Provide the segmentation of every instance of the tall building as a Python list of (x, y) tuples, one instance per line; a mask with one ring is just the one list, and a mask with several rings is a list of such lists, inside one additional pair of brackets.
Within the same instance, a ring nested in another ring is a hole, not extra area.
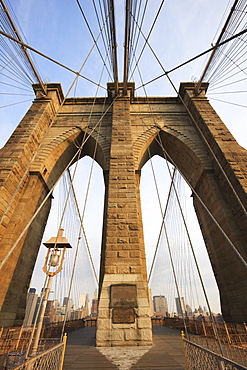
[(86, 295), (80, 295), (79, 298), (79, 308), (84, 308), (85, 306)]
[(67, 308), (66, 312), (67, 311), (66, 317), (69, 321), (71, 313), (71, 312), (73, 305), (73, 300), (71, 298), (65, 297), (64, 296), (63, 302), (63, 306), (66, 306)]
[(85, 317), (90, 315), (90, 305), (89, 294), (86, 294), (85, 303)]
[(156, 312), (163, 313), (165, 316), (168, 315), (168, 306), (166, 297), (164, 295), (160, 295), (158, 296), (154, 296), (153, 298), (154, 312)]
[(186, 305), (186, 310), (187, 316), (192, 316), (193, 314), (192, 308), (187, 304)]
[(91, 315), (91, 317), (97, 317), (98, 307), (98, 299), (97, 290), (95, 290), (94, 294), (94, 298), (92, 300)]
[(181, 316), (185, 315), (186, 310), (186, 306), (185, 302), (184, 297), (177, 297), (176, 299), (175, 297), (177, 312), (179, 316)]
[(34, 314), (37, 302), (38, 296), (36, 293), (36, 289), (34, 288), (30, 288), (28, 293), (27, 294), (26, 306), (25, 317), (23, 323), (24, 326), (28, 326), (32, 325), (33, 321)]
[(54, 306), (54, 300), (48, 300), (47, 302), (45, 311), (44, 316), (44, 323), (47, 324), (51, 323), (55, 321), (56, 308)]

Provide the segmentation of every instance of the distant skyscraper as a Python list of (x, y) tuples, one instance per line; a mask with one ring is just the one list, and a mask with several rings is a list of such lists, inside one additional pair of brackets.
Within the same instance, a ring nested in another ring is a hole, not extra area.
[(85, 316), (89, 316), (90, 314), (90, 305), (89, 294), (86, 295), (85, 304)]
[(168, 314), (168, 309), (167, 300), (165, 296), (164, 295), (160, 295), (158, 296), (154, 296), (153, 299), (154, 308), (154, 312), (159, 312), (164, 314), (164, 315)]
[(185, 314), (186, 308), (185, 302), (183, 297), (178, 298), (180, 297), (176, 298), (175, 297), (177, 311), (178, 315), (179, 315), (181, 316)]
[(85, 303), (86, 295), (80, 295), (79, 298), (79, 308), (85, 307)]
[(47, 303), (44, 315), (44, 323), (47, 324), (51, 323), (55, 321), (55, 317), (56, 309), (54, 306), (54, 300), (48, 300)]
[(192, 309), (187, 303), (186, 305), (186, 311), (188, 316), (192, 316)]
[(71, 298), (65, 297), (64, 296), (63, 302), (63, 306), (66, 306), (67, 308), (66, 313), (67, 311), (66, 318), (69, 319), (70, 319), (71, 312), (73, 305), (73, 300)]
[(38, 297), (38, 295), (34, 293), (36, 293), (36, 289), (34, 288), (30, 288), (28, 293), (27, 294), (26, 309), (25, 313), (25, 317), (23, 323), (24, 326), (28, 326), (32, 325), (33, 318), (35, 310)]

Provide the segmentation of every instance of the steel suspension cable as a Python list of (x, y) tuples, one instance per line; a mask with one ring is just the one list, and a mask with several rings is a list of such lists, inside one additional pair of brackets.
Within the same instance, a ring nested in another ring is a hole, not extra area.
[[(103, 27), (104, 26), (101, 26), (100, 20), (97, 8), (95, 2), (95, 0), (93, 0), (94, 11), (95, 11), (96, 16), (99, 28), (99, 31), (102, 27), (104, 30), (102, 33), (102, 39), (104, 46), (105, 52), (108, 53), (107, 48), (107, 44), (109, 44), (110, 40), (108, 38), (108, 43), (107, 41), (106, 30), (107, 26)], [(106, 17), (104, 21), (103, 15), (102, 18), (102, 23), (103, 25), (108, 22), (107, 21), (109, 17), (109, 16)], [(100, 11), (102, 11), (101, 7), (101, 3), (99, 2), (100, 7)], [(110, 66), (110, 62), (111, 64), (109, 57), (108, 60), (109, 64)], [(104, 36), (105, 34), (105, 38)]]
[(158, 18), (163, 6), (165, 2), (165, 0), (161, 0), (161, 2), (159, 8), (157, 12), (154, 20), (147, 36), (145, 39), (145, 42), (139, 55), (136, 62), (135, 67), (134, 67), (130, 77), (130, 81), (132, 77), (138, 64), (143, 53), (150, 37), (154, 28), (156, 22)]
[[(174, 166), (174, 169), (172, 174), (168, 162), (168, 156), (166, 156), (166, 152), (163, 146), (162, 141), (160, 137), (158, 131), (158, 141), (160, 144), (162, 150), (165, 155), (166, 163), (171, 180), (170, 191), (174, 189), (179, 207), (182, 217), (189, 242), (194, 260), (197, 270), (200, 281), (203, 291), (210, 313), (212, 320), (213, 327), (216, 335), (218, 345), (221, 353), (223, 352), (220, 339), (218, 333), (217, 328), (215, 324), (208, 298), (206, 291), (200, 271), (199, 267), (194, 250), (188, 229), (187, 224), (185, 220), (181, 205), (174, 182), (174, 178), (175, 170), (178, 169), (174, 162), (170, 161)], [(170, 244), (166, 226), (164, 218), (163, 216), (162, 223), (165, 233), (170, 258), (177, 292), (180, 301), (181, 300), (175, 269), (173, 259), (172, 257)], [(182, 309), (182, 316), (186, 332), (188, 336), (185, 318)], [(139, 74), (142, 81), (142, 77), (138, 67)], [(145, 89), (144, 89), (146, 95), (147, 101), (148, 99), (147, 94)], [(158, 242), (155, 249), (157, 249)], [(190, 187), (192, 191), (194, 190)], [(151, 108), (150, 111), (151, 113)], [(160, 239), (160, 234), (159, 237)], [(150, 274), (149, 277), (150, 279)]]
[[(141, 19), (139, 28), (138, 26), (137, 28), (138, 22), (140, 11), (139, 9), (137, 20), (136, 18), (136, 25), (135, 29), (138, 29), (139, 31), (134, 41), (134, 38), (131, 43), (132, 44), (131, 57), (133, 54), (132, 60), (130, 60), (130, 64), (129, 68), (130, 70), (135, 59), (134, 58), (136, 54), (137, 47), (140, 35), (140, 31), (142, 28), (146, 12), (148, 3), (148, 0), (146, 0), (145, 3)], [(141, 0), (140, 2), (140, 6), (141, 6)], [(140, 7), (138, 8), (140, 9)]]
[[(168, 207), (171, 195), (172, 189), (172, 181), (171, 181), (169, 189), (167, 198), (164, 212), (162, 212), (162, 221), (158, 237), (156, 244), (155, 251), (152, 262), (151, 267), (149, 272), (148, 281), (149, 284), (150, 280), (153, 270), (155, 262), (157, 255), (158, 250), (160, 243), (161, 238), (163, 229), (163, 224), (165, 223), (165, 219), (167, 214)], [(172, 176), (173, 179), (175, 175), (176, 168), (174, 168)]]
[(27, 48), (31, 50), (37, 54), (47, 59), (65, 69), (82, 78), (95, 85), (100, 87), (105, 90), (106, 90), (106, 88), (100, 85), (99, 85), (95, 82), (81, 74), (59, 62), (52, 58), (44, 54), (32, 47), (18, 40), (4, 32), (0, 30), (0, 34), (12, 40), (21, 45), (25, 48)]
[[(58, 181), (60, 180), (64, 173), (78, 157), (78, 153), (82, 150), (83, 147), (90, 137), (90, 135), (88, 135), (84, 140), (81, 145), (81, 146), (78, 150), (74, 155), (64, 170), (58, 178), (56, 183), (52, 186), (47, 194), (25, 227), (8, 252), (5, 257), (0, 263), (0, 270), (6, 262), (11, 253), (13, 252), (21, 239), (29, 227), (44, 205), (45, 203), (51, 195)], [(111, 108), (117, 98), (117, 96), (111, 103), (99, 120), (92, 130), (91, 134), (95, 131), (98, 125), (99, 125), (103, 118)]]
[(202, 82), (205, 76), (210, 65), (215, 54), (221, 41), (226, 29), (230, 21), (230, 20), (239, 0), (235, 0), (230, 12), (228, 16), (225, 24), (222, 29), (218, 39), (215, 46), (216, 46), (209, 58), (209, 59), (203, 72), (197, 84), (196, 89), (196, 94), (199, 94)]
[[(213, 215), (196, 191), (192, 188), (190, 184), (184, 176), (184, 178), (187, 184), (188, 184), (192, 191), (195, 195), (216, 225), (230, 245), (233, 250), (245, 267), (247, 268), (247, 263), (234, 244), (227, 235), (223, 229), (217, 221)], [(178, 168), (174, 161), (168, 154), (165, 149), (162, 143), (158, 129), (157, 128), (157, 133), (158, 141), (156, 137), (155, 138), (155, 139), (167, 159), (178, 169)], [(169, 81), (181, 100), (187, 112), (197, 127), (197, 123), (191, 113), (181, 96), (177, 90), (174, 84), (170, 78), (168, 74), (167, 77)], [(210, 147), (205, 138), (205, 142), (209, 148), (210, 151), (212, 151), (211, 147)], [(240, 203), (240, 204), (243, 209), (245, 213), (247, 213), (242, 203)], [(203, 133), (201, 133), (202, 137), (204, 137)], [(229, 182), (228, 176), (226, 179)], [(199, 126), (198, 128), (199, 132), (200, 132)], [(236, 193), (235, 190), (234, 188), (234, 192)], [(146, 93), (145, 89), (144, 90)], [(225, 173), (224, 171), (223, 174)]]
[[(37, 215), (51, 194), (54, 188), (55, 188), (56, 182), (49, 191), (43, 201), (37, 209), (31, 219), (23, 230), (19, 236), (16, 241), (8, 252), (3, 260), (0, 264), (0, 269), (1, 269), (7, 260), (10, 255), (14, 250), (18, 244), (20, 240), (27, 230), (31, 223)], [(86, 137), (86, 133), (85, 131), (83, 140), (81, 145), (67, 166), (64, 171), (59, 177), (57, 181), (61, 178), (63, 174), (70, 166), (74, 161), (80, 150), (81, 151), (82, 149), (84, 144), (86, 143), (90, 136)], [(111, 107), (116, 99), (116, 97), (113, 101), (102, 115), (98, 122), (97, 123), (92, 130), (91, 135), (97, 127), (101, 122), (103, 118), (108, 111)], [(59, 111), (64, 103), (66, 98), (77, 80), (78, 76), (78, 73), (76, 77), (70, 87), (58, 111)], [(26, 171), (22, 178), (23, 182), (25, 178), (25, 174), (27, 174), (29, 170), (31, 163), (30, 163), (26, 170)], [(6, 213), (11, 205), (11, 201), (7, 208), (7, 209), (1, 219), (0, 224), (1, 224)], [(12, 202), (18, 191), (18, 186), (12, 198)], [(41, 145), (43, 141), (42, 139), (35, 153), (35, 155), (37, 154), (38, 150), (38, 149)], [(85, 62), (84, 62), (80, 70), (83, 68)], [(50, 127), (52, 125), (53, 121), (50, 123)], [(33, 162), (34, 158), (33, 157), (31, 162)], [(19, 186), (20, 188), (20, 183)]]
[[(199, 58), (212, 51), (215, 47), (214, 45), (213, 47), (212, 47), (197, 55), (171, 69), (166, 71), (160, 75), (152, 79), (137, 87), (135, 90), (137, 90), (159, 79), (170, 74), (172, 72), (186, 65)], [(235, 35), (221, 42), (217, 47), (218, 47), (225, 44), (242, 35), (247, 33), (247, 29), (241, 31)], [(150, 44), (148, 43), (147, 43), (148, 45)]]
[(81, 227), (80, 225), (83, 234), (87, 249), (92, 267), (97, 284), (99, 284), (97, 275), (96, 270), (92, 256), (90, 248), (86, 234), (85, 229), (83, 225), (83, 218), (81, 214), (80, 209), (76, 195), (75, 189), (73, 183), (71, 176), (70, 170), (68, 168), (67, 172), (69, 176), (69, 179), (71, 183), (71, 187), (76, 206), (77, 211), (80, 221)]
[[(101, 59), (103, 62), (104, 63), (105, 63), (104, 59), (100, 50), (97, 44), (96, 40), (94, 36), (91, 28), (89, 24), (85, 14), (83, 10), (79, 0), (75, 0), (79, 8), (84, 20), (86, 24), (90, 34), (93, 40), (93, 41), (95, 44)], [(106, 69), (110, 78), (111, 78), (111, 74), (107, 67), (106, 68)]]
[[(11, 206), (18, 192), (20, 187), (29, 171), (29, 169), (31, 165), (35, 159), (39, 149), (43, 143), (44, 137), (40, 142), (36, 150), (33, 155), (32, 159), (26, 169), (19, 184), (15, 190), (15, 191), (7, 207), (0, 220), (0, 226), (2, 223), (4, 218)], [(80, 69), (70, 86), (55, 116), (51, 122), (50, 123), (49, 128), (51, 127), (63, 106), (65, 102), (65, 101), (76, 82), (77, 82), (78, 76), (85, 65), (89, 57), (92, 52), (95, 45), (95, 43), (94, 43), (91, 48)], [(100, 33), (97, 38), (96, 41), (100, 37)]]
[(117, 52), (116, 32), (115, 18), (114, 1), (115, 0), (109, 0), (109, 16), (110, 28), (111, 42), (112, 56), (113, 72), (115, 87), (116, 92), (118, 92), (118, 71)]
[[(29, 55), (25, 47), (23, 50), (34, 73), (41, 87), (44, 94), (46, 95), (46, 90), (44, 85), (34, 65), (32, 60)], [(22, 43), (22, 40), (18, 31), (15, 26), (15, 25), (7, 8), (3, 0), (0, 0), (0, 2), (7, 16), (15, 35), (18, 40)]]
[[(227, 175), (224, 169), (220, 163), (217, 157), (213, 151), (206, 138), (189, 109), (185, 103), (171, 79), (168, 74), (171, 73), (166, 71), (162, 64), (158, 59), (159, 63), (161, 67), (165, 72), (164, 74), (167, 78), (174, 90), (177, 94), (185, 108), (190, 117), (195, 125), (207, 147), (218, 165), (222, 173), (234, 194), (237, 200), (245, 214), (247, 217), (247, 211), (241, 200), (236, 192)], [(148, 41), (147, 39), (147, 43), (153, 53), (153, 50)], [(143, 89), (144, 88), (144, 84), (142, 84)], [(155, 56), (157, 58), (156, 53)]]

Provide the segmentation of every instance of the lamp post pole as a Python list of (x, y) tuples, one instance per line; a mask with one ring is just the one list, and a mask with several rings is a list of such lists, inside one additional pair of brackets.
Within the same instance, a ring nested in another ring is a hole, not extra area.
[[(52, 277), (59, 273), (62, 269), (63, 263), (64, 261), (66, 248), (72, 248), (65, 237), (62, 237), (63, 229), (60, 229), (58, 233), (57, 237), (53, 237), (48, 240), (44, 245), (48, 248), (43, 270), (46, 274), (48, 278), (47, 283), (45, 288), (44, 286), (44, 295), (43, 299), (41, 303), (42, 304), (35, 335), (32, 349), (31, 356), (35, 356), (38, 350), (38, 348), (45, 312), (50, 290), (51, 287)], [(51, 271), (51, 268), (54, 268), (57, 267), (56, 271)]]
[(44, 297), (42, 303), (39, 320), (38, 323), (35, 335), (32, 351), (31, 356), (33, 356), (37, 353), (40, 336), (43, 323), (44, 316), (47, 303), (51, 285), (52, 280), (52, 276), (49, 276), (48, 278), (47, 285), (45, 289), (45, 292)]

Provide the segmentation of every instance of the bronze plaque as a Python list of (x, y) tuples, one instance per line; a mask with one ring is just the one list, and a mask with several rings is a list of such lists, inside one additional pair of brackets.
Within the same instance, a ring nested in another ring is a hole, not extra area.
[(137, 306), (137, 292), (136, 285), (126, 284), (117, 284), (115, 285), (111, 285), (111, 299), (110, 306), (114, 308), (136, 308)]
[(121, 308), (114, 308), (112, 311), (112, 322), (115, 324), (134, 323), (135, 321), (135, 314), (134, 309), (128, 308), (127, 309)]

